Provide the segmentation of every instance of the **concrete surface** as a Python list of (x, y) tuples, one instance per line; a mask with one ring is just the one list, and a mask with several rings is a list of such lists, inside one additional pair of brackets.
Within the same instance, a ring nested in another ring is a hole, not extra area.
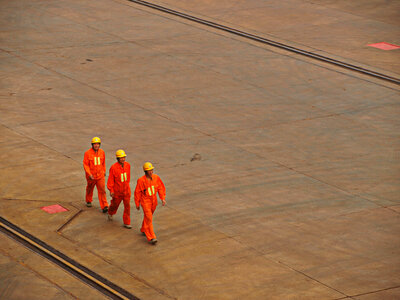
[(396, 78), (400, 73), (400, 51), (385, 51), (369, 47), (366, 45), (382, 42), (400, 45), (400, 2), (393, 0), (372, 0), (362, 1), (330, 0), (300, 0), (278, 1), (243, 0), (235, 1), (228, 0), (220, 1), (201, 0), (197, 1), (185, 0), (156, 0), (151, 2), (219, 23), (259, 35), (323, 55), (353, 64), (376, 69), (384, 73), (393, 72)]
[[(399, 87), (254, 43), (122, 0), (77, 1), (79, 0), (0, 1), (1, 28), (0, 35), (0, 215), (140, 298), (146, 299), (395, 299), (399, 297), (400, 276), (399, 169)], [(310, 47), (392, 73), (398, 73), (398, 51), (382, 51), (382, 60), (370, 59), (378, 49), (365, 48), (365, 36), (351, 44), (352, 56), (347, 48), (325, 44), (322, 36), (334, 36), (333, 30), (349, 33), (366, 30), (354, 20), (377, 30), (368, 33), (373, 43), (382, 38), (384, 30), (391, 38), (398, 38), (398, 22), (393, 20), (395, 4), (388, 5), (378, 17), (371, 0), (360, 8), (339, 1), (288, 2), (256, 1), (155, 1), (207, 16), (242, 27), (269, 34), (271, 23), (279, 38)], [(115, 149), (124, 148), (134, 169), (132, 188), (140, 175), (143, 162), (152, 161), (167, 187), (167, 207), (157, 207), (154, 224), (159, 243), (151, 247), (138, 232), (143, 213), (132, 209), (133, 230), (122, 228), (122, 206), (113, 222), (107, 222), (95, 198), (93, 208), (84, 207), (85, 182), (81, 159), (93, 136), (101, 136), (109, 169), (114, 160)], [(54, 265), (2, 235), (0, 246), (0, 298), (19, 299), (27, 295), (33, 299), (100, 299), (101, 295)], [(295, 32), (306, 26), (302, 17), (291, 18), (296, 13), (314, 20), (331, 20), (313, 36), (307, 31), (301, 38)], [(59, 203), (69, 211), (48, 215), (40, 207)]]

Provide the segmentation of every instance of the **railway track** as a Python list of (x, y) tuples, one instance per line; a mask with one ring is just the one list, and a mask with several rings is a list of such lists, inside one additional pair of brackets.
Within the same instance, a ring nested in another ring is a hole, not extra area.
[(139, 0), (127, 0), (129, 1), (144, 6), (188, 20), (233, 34), (245, 38), (285, 50), (323, 62), (366, 75), (400, 85), (400, 79), (351, 64), (321, 55), (295, 47), (275, 41), (230, 27), (213, 22), (190, 15), (165, 7), (145, 1)]
[(0, 231), (14, 240), (22, 244), (36, 253), (49, 260), (57, 265), (67, 272), (91, 286), (106, 296), (112, 299), (137, 300), (138, 298), (127, 291), (87, 268), (35, 237), (0, 216)]

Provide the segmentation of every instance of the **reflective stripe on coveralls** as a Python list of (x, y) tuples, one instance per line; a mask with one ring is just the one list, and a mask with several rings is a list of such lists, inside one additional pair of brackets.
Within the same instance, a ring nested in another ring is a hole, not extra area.
[(127, 180), (127, 176), (126, 171), (125, 173), (121, 173), (121, 182), (123, 182)]
[(155, 190), (154, 186), (151, 186), (151, 190), (149, 186), (147, 189), (148, 189), (148, 195), (151, 196), (155, 194)]

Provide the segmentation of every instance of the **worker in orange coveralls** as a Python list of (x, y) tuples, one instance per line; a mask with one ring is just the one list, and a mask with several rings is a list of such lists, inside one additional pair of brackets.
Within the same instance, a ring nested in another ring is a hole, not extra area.
[(94, 187), (97, 186), (98, 195), (100, 206), (104, 214), (108, 211), (108, 203), (106, 198), (105, 183), (106, 166), (105, 165), (105, 153), (100, 147), (101, 143), (101, 139), (98, 137), (94, 137), (91, 141), (92, 148), (85, 152), (83, 162), (83, 166), (85, 171), (87, 183), (86, 192), (86, 207), (92, 207), (93, 193)]
[(132, 228), (130, 220), (130, 200), (131, 196), (130, 181), (130, 173), (131, 167), (129, 163), (125, 161), (126, 157), (124, 150), (117, 150), (116, 153), (117, 162), (112, 165), (110, 169), (107, 184), (107, 188), (109, 189), (112, 199), (111, 204), (108, 211), (108, 220), (112, 221), (114, 215), (117, 211), (121, 201), (123, 201), (124, 207), (123, 217), (124, 227), (128, 229)]
[(166, 196), (166, 190), (164, 185), (162, 181), (159, 176), (153, 173), (154, 168), (150, 162), (146, 162), (143, 166), (143, 168), (145, 175), (138, 179), (134, 194), (136, 209), (139, 210), (141, 205), (143, 210), (144, 216), (141, 229), (142, 234), (146, 236), (148, 241), (153, 244), (157, 243), (156, 235), (154, 234), (152, 221), (153, 215), (157, 205), (157, 192), (162, 202), (162, 205), (165, 206), (166, 202), (165, 198)]

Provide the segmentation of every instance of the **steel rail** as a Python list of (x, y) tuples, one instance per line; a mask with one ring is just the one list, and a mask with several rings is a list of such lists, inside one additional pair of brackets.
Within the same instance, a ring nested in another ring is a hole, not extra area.
[(0, 231), (32, 250), (36, 253), (48, 259), (79, 279), (90, 285), (106, 296), (112, 299), (135, 300), (140, 299), (96, 273), (89, 269), (81, 265), (72, 259), (35, 237), (31, 235), (22, 229), (1, 217), (0, 218)]
[(400, 79), (354, 65), (318, 54), (295, 47), (281, 43), (239, 30), (223, 25), (187, 14), (165, 7), (145, 1), (139, 0), (128, 0), (128, 1), (176, 16), (220, 30), (245, 38), (249, 39), (282, 49), (314, 59), (360, 73), (393, 83), (399, 85), (400, 85)]

